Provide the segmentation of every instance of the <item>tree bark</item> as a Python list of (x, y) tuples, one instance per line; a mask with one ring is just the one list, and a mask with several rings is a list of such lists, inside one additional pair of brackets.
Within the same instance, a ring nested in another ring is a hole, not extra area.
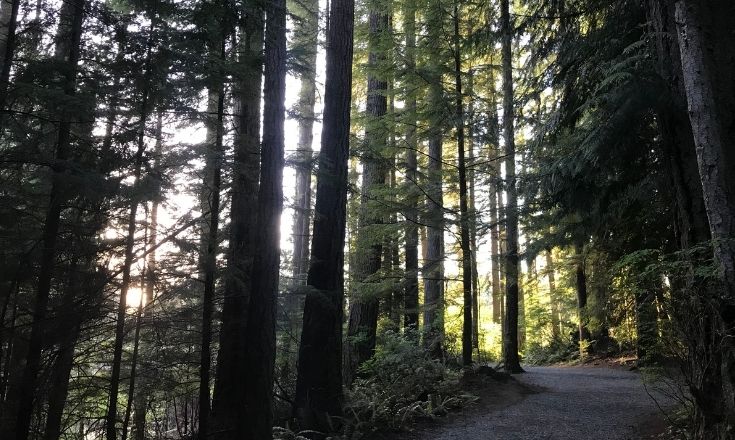
[(292, 288), (285, 292), (285, 330), (282, 337), (283, 364), (279, 367), (285, 374), (290, 374), (296, 361), (296, 355), (292, 346), (294, 341), (298, 341), (301, 305), (303, 294), (301, 287), (305, 284), (308, 271), (309, 257), (310, 229), (312, 206), (313, 130), (315, 118), (316, 82), (316, 68), (318, 44), (319, 6), (317, 0), (305, 0), (294, 5), (292, 12), (295, 16), (293, 44), (294, 49), (303, 53), (299, 60), (303, 65), (300, 80), (300, 87), (296, 109), (298, 120), (298, 137), (297, 150), (294, 155), (295, 181), (293, 240)]
[(243, 420), (243, 397), (247, 392), (242, 381), (243, 359), (247, 343), (246, 328), (251, 290), (252, 267), (255, 254), (255, 245), (257, 213), (253, 213), (252, 207), (257, 206), (260, 172), (260, 102), (262, 85), (263, 11), (259, 5), (248, 5), (241, 12), (238, 48), (240, 71), (235, 75), (234, 98), (235, 113), (234, 130), (234, 155), (229, 247), (218, 355), (208, 438), (218, 440), (228, 440), (240, 437), (241, 425), (249, 422)]
[(732, 33), (732, 18), (735, 13), (735, 5), (728, 1), (679, 0), (675, 6), (675, 12), (684, 86), (697, 156), (697, 160), (710, 231), (713, 242), (715, 260), (718, 264), (724, 291), (718, 302), (719, 321), (722, 341), (720, 371), (724, 401), (724, 420), (715, 429), (723, 436), (735, 426), (735, 343), (732, 336), (735, 331), (735, 219), (735, 175), (731, 172), (735, 167), (735, 86), (732, 80), (735, 70), (735, 37)]
[[(133, 340), (133, 350), (130, 361), (130, 374), (127, 395), (128, 396), (126, 404), (122, 427), (121, 440), (127, 440), (128, 436), (128, 430), (136, 393), (137, 391), (136, 386), (139, 357), (140, 347), (140, 340), (144, 307), (144, 295), (141, 294), (140, 302), (137, 307), (135, 318), (135, 326)], [(145, 271), (144, 269), (141, 281), (145, 279)]]
[[(657, 109), (659, 129), (664, 156), (668, 159), (671, 179), (676, 203), (676, 217), (675, 230), (680, 249), (687, 250), (698, 244), (708, 242), (711, 238), (697, 162), (697, 156), (692, 128), (687, 111), (687, 103), (675, 14), (675, 0), (658, 1), (650, 0), (646, 5), (648, 19), (655, 39), (659, 74), (669, 88), (669, 96), (660, 101)], [(718, 430), (723, 411), (722, 382), (722, 373), (710, 368), (711, 364), (721, 364), (722, 348), (720, 342), (713, 338), (713, 323), (718, 321), (717, 313), (707, 304), (720, 293), (711, 284), (699, 282), (696, 288), (698, 295), (691, 295), (691, 289), (672, 287), (676, 307), (670, 312), (687, 336), (685, 340), (691, 352), (696, 352), (684, 366), (692, 379), (688, 384), (695, 403), (696, 429), (701, 437), (712, 437), (718, 435), (707, 431)], [(695, 325), (690, 318), (693, 310), (698, 310), (703, 319)], [(702, 264), (704, 256), (693, 255), (692, 264)]]
[[(42, 245), (41, 259), (34, 304), (32, 321), (25, 366), (17, 394), (18, 400), (17, 413), (15, 425), (3, 426), (1, 434), (4, 438), (24, 440), (28, 438), (33, 413), (34, 399), (41, 362), (46, 315), (56, 257), (57, 238), (64, 201), (68, 196), (63, 189), (62, 176), (65, 172), (64, 162), (71, 155), (71, 116), (68, 112), (61, 110), (53, 169), (52, 186), (41, 239)], [(84, 0), (77, 0), (68, 3), (63, 7), (57, 37), (56, 56), (59, 61), (66, 61), (67, 67), (64, 72), (63, 94), (71, 98), (76, 94), (78, 65), (81, 49), (81, 35), (85, 4)], [(6, 421), (9, 415), (3, 415)]]
[(462, 353), (462, 362), (465, 367), (471, 366), (472, 362), (473, 334), (473, 313), (474, 303), (472, 283), (472, 252), (470, 242), (467, 174), (465, 150), (464, 111), (463, 107), (460, 38), (459, 7), (455, 1), (454, 8), (453, 21), (454, 29), (453, 40), (455, 88), (455, 110), (457, 141), (460, 211), (460, 244), (462, 252), (463, 308)]
[(258, 215), (255, 246), (256, 251), (251, 274), (252, 288), (244, 337), (247, 338), (241, 374), (245, 393), (242, 397), (244, 411), (241, 415), (237, 438), (247, 440), (260, 440), (272, 438), (273, 417), (272, 409), (276, 340), (275, 328), (280, 266), (280, 221), (283, 205), (283, 190), (285, 99), (286, 57), (286, 0), (270, 0), (266, 5), (266, 18), (264, 64), (264, 90), (263, 135), (261, 155), (261, 177), (258, 198)]
[(518, 298), (519, 294), (518, 215), (518, 208), (515, 169), (515, 152), (512, 65), (512, 47), (513, 30), (510, 19), (509, 0), (501, 0), (502, 63), (503, 77), (503, 94), (504, 98), (503, 123), (505, 146), (505, 173), (507, 200), (506, 210), (507, 252), (505, 257), (506, 297), (506, 310), (504, 348), (504, 368), (511, 373), (519, 373), (523, 371), (520, 366), (518, 352)]
[[(706, 6), (699, 0), (683, 0), (676, 3), (676, 20), (679, 27), (679, 46), (681, 53), (682, 71), (704, 196), (704, 200), (712, 236), (715, 241), (715, 254), (728, 292), (735, 292), (735, 246), (731, 240), (735, 235), (735, 178), (731, 172), (735, 157), (731, 147), (733, 138), (732, 115), (729, 111), (735, 104), (732, 94), (731, 77), (725, 76), (733, 70), (733, 60), (725, 58), (729, 50), (711, 34), (721, 30), (728, 33), (725, 29), (717, 28), (714, 17), (708, 16), (708, 11), (732, 12), (733, 6), (722, 6), (718, 9), (714, 3), (724, 4), (721, 0)], [(723, 50), (722, 56), (713, 55)]]
[(390, 31), (389, 15), (379, 9), (379, 5), (372, 4), (369, 15), (368, 58), (368, 69), (365, 142), (366, 146), (362, 160), (362, 184), (356, 244), (355, 266), (352, 272), (353, 278), (351, 283), (353, 288), (350, 298), (348, 329), (344, 353), (343, 378), (345, 384), (350, 385), (353, 381), (360, 365), (371, 357), (375, 348), (380, 294), (379, 281), (376, 276), (381, 267), (381, 258), (383, 242), (381, 234), (376, 230), (376, 226), (383, 222), (381, 209), (376, 200), (379, 196), (379, 191), (385, 187), (386, 167), (383, 155), (387, 145), (387, 132), (384, 127), (387, 110), (387, 81), (377, 73), (386, 60), (381, 45), (386, 34)]
[(10, 72), (15, 51), (16, 46), (15, 39), (16, 41), (17, 18), (20, 4), (20, 0), (2, 0), (0, 4), (0, 123), (3, 121), (6, 108), (7, 95), (9, 86)]
[(63, 323), (59, 322), (59, 328), (70, 328), (60, 342), (57, 357), (51, 373), (52, 381), (47, 400), (48, 405), (44, 435), (44, 440), (55, 440), (60, 437), (62, 430), (62, 417), (68, 394), (70, 374), (73, 366), (74, 354), (81, 327), (81, 314), (73, 309), (78, 289), (82, 287), (78, 277), (79, 265), (77, 256), (73, 256), (68, 269), (68, 282), (62, 305), (59, 311), (59, 317), (70, 317), (69, 321)]
[(589, 341), (590, 336), (586, 325), (587, 319), (587, 302), (588, 298), (587, 285), (587, 279), (585, 269), (584, 246), (581, 244), (575, 244), (575, 266), (576, 284), (578, 321), (578, 330), (580, 353), (581, 357), (586, 354), (585, 350), (584, 342)]
[(478, 358), (480, 355), (480, 337), (479, 333), (480, 325), (480, 302), (479, 277), (477, 259), (477, 224), (475, 172), (476, 163), (474, 150), (475, 138), (474, 124), (476, 123), (474, 101), (474, 84), (473, 71), (469, 70), (468, 76), (467, 93), (469, 97), (467, 138), (468, 144), (468, 154), (469, 168), (467, 172), (468, 188), (468, 216), (470, 235), (472, 286), (473, 322), (472, 328), (473, 338), (473, 347), (477, 352)]
[(351, 92), (352, 83), (354, 0), (331, 0), (327, 38), (326, 77), (325, 105), (317, 181), (317, 188), (310, 265), (307, 283), (309, 287), (305, 303), (298, 368), (295, 405), (295, 414), (302, 428), (326, 432), (334, 425), (332, 418), (342, 416), (342, 326), (344, 287), (343, 271), (346, 216)]
[(418, 253), (418, 233), (419, 215), (418, 210), (419, 198), (418, 189), (417, 154), (418, 144), (416, 134), (417, 115), (416, 76), (416, 0), (406, 0), (403, 4), (403, 9), (405, 39), (406, 75), (404, 86), (404, 93), (406, 101), (404, 114), (406, 153), (406, 198), (405, 261), (406, 274), (405, 279), (404, 308), (404, 328), (418, 330), (419, 320)]
[[(498, 239), (498, 252), (499, 292), (500, 315), (501, 333), (501, 340), (505, 341), (506, 334), (505, 330), (506, 316), (506, 305), (505, 301), (506, 295), (506, 269), (507, 241), (507, 229), (505, 224), (506, 220), (506, 208), (504, 198), (504, 192), (501, 188), (498, 192), (498, 228), (499, 232)], [(505, 345), (501, 343), (503, 351), (505, 349)], [(500, 175), (500, 170), (497, 174)]]
[[(135, 235), (137, 227), (137, 212), (139, 205), (138, 195), (133, 195), (130, 205), (127, 224), (127, 233), (125, 245), (120, 295), (117, 312), (110, 381), (109, 397), (106, 418), (106, 440), (115, 440), (117, 436), (116, 424), (118, 415), (117, 410), (124, 339), (125, 333), (125, 323), (127, 304), (127, 296), (131, 281), (131, 270), (134, 258)], [(152, 51), (157, 20), (155, 14), (151, 21), (149, 38), (148, 37), (144, 70), (145, 81), (140, 103), (136, 152), (134, 157), (133, 188), (137, 186), (142, 176), (143, 158), (146, 146), (145, 139), (145, 132), (150, 110), (149, 106), (150, 94)]]
[(501, 324), (503, 315), (502, 311), (501, 266), (500, 239), (502, 195), (500, 168), (501, 159), (499, 154), (500, 150), (499, 136), (500, 132), (496, 101), (495, 76), (491, 74), (489, 79), (490, 89), (490, 100), (488, 112), (488, 135), (490, 142), (488, 159), (490, 163), (490, 171), (491, 175), (489, 191), (490, 231), (491, 271), (491, 284), (492, 318), (493, 323)]
[(316, 96), (316, 67), (318, 35), (318, 2), (314, 0), (307, 0), (299, 3), (295, 13), (298, 17), (294, 31), (294, 45), (304, 52), (303, 59), (303, 68), (307, 69), (301, 76), (297, 108), (298, 116), (298, 138), (295, 169), (296, 177), (295, 213), (293, 231), (293, 271), (294, 282), (303, 283), (308, 272), (309, 254), (309, 229), (311, 217), (311, 204), (312, 196), (311, 191), (313, 127), (315, 119), (314, 111)]
[(546, 269), (549, 286), (549, 294), (551, 309), (552, 337), (554, 341), (560, 341), (561, 335), (561, 322), (559, 302), (556, 289), (555, 272), (555, 268), (551, 249), (547, 249), (546, 256)]
[[(147, 256), (144, 286), (145, 303), (149, 308), (153, 303), (154, 299), (155, 285), (157, 277), (157, 256), (156, 249), (158, 245), (158, 216), (159, 202), (155, 198), (152, 203), (148, 228), (148, 239), (150, 251)], [(137, 384), (134, 397), (134, 412), (133, 419), (135, 440), (146, 440), (146, 415), (150, 392), (150, 379), (143, 373), (137, 379)], [(157, 111), (157, 118), (155, 132), (154, 160), (153, 169), (157, 172), (159, 164), (158, 159), (161, 155), (163, 144), (163, 109), (159, 107)], [(151, 308), (141, 311), (150, 319)], [(140, 331), (146, 332), (145, 326), (141, 326)], [(141, 335), (139, 343), (144, 343), (144, 339)]]
[(440, 0), (431, 0), (428, 6), (426, 24), (430, 40), (436, 42), (429, 51), (427, 73), (428, 89), (428, 105), (432, 110), (428, 123), (428, 159), (426, 192), (426, 218), (427, 240), (425, 264), (423, 269), (424, 283), (424, 343), (433, 356), (439, 358), (443, 356), (444, 322), (444, 222), (442, 157), (442, 134), (444, 102), (442, 80), (442, 54), (439, 46), (443, 27), (443, 12)]
[(224, 83), (225, 79), (224, 75), (217, 66), (224, 62), (226, 57), (225, 46), (225, 24), (221, 19), (219, 23), (220, 29), (210, 31), (217, 35), (211, 38), (209, 45), (212, 69), (208, 93), (208, 101), (206, 122), (207, 126), (205, 162), (202, 201), (202, 212), (207, 223), (202, 231), (203, 244), (202, 249), (201, 264), (204, 275), (204, 286), (202, 300), (202, 324), (199, 377), (199, 417), (198, 436), (199, 440), (206, 440), (209, 432), (211, 365), (212, 315), (213, 314), (217, 273), (217, 257), (219, 246), (220, 201), (222, 162), (224, 154), (223, 144), (225, 93)]

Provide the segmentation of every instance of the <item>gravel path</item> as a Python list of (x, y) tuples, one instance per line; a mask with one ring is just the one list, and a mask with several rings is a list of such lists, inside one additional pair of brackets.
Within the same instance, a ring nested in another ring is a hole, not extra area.
[(565, 440), (604, 439), (609, 440), (638, 439), (641, 425), (655, 421), (659, 412), (655, 403), (646, 392), (638, 373), (604, 368), (526, 367), (527, 373), (515, 376), (520, 381), (534, 387), (541, 387), (544, 391), (529, 395), (517, 404), (475, 417), (463, 419), (442, 427), (432, 433), (431, 439), (438, 440), (460, 439), (465, 440), (528, 440), (544, 439)]

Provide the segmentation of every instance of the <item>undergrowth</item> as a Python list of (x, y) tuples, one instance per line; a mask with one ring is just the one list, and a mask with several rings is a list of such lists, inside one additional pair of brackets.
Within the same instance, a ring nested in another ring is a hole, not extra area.
[[(334, 440), (358, 440), (375, 431), (396, 431), (406, 427), (409, 423), (418, 419), (431, 419), (445, 415), (452, 409), (459, 408), (474, 402), (477, 398), (463, 391), (460, 382), (460, 372), (429, 356), (418, 342), (418, 334), (403, 335), (389, 331), (384, 333), (373, 357), (361, 366), (358, 378), (346, 392), (345, 399), (344, 415), (341, 421), (342, 428), (340, 432), (323, 438)], [(313, 437), (314, 432), (296, 432), (283, 428), (274, 428), (274, 440), (303, 440)]]

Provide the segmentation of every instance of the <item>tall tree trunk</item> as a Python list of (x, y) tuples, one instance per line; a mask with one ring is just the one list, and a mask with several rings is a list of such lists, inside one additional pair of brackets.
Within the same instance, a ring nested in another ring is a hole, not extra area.
[(10, 74), (16, 46), (15, 39), (16, 41), (17, 18), (20, 4), (20, 0), (2, 0), (0, 3), (0, 123), (4, 118), (3, 114), (6, 109), (7, 96), (9, 85)]
[[(57, 355), (51, 371), (51, 383), (47, 395), (46, 423), (43, 435), (46, 440), (56, 440), (61, 436), (64, 409), (67, 402), (71, 373), (74, 363), (74, 355), (84, 321), (97, 314), (100, 304), (98, 294), (102, 291), (101, 286), (93, 282), (94, 267), (98, 251), (95, 247), (96, 237), (103, 227), (107, 219), (104, 212), (96, 202), (80, 197), (75, 208), (75, 214), (69, 221), (76, 229), (71, 237), (70, 245), (69, 264), (66, 270), (66, 287), (61, 296), (61, 302), (48, 324), (51, 330), (47, 329), (46, 334), (60, 334)], [(92, 135), (94, 112), (96, 104), (96, 98), (80, 109), (78, 120), (83, 121), (72, 135), (83, 141), (80, 145), (82, 154), (92, 154), (87, 148)], [(102, 172), (98, 162), (95, 171)]]
[[(671, 179), (676, 203), (676, 220), (675, 229), (680, 249), (686, 250), (697, 244), (709, 241), (711, 237), (697, 162), (697, 154), (687, 109), (685, 86), (682, 77), (681, 53), (676, 35), (675, 0), (650, 0), (646, 5), (658, 56), (658, 72), (669, 87), (671, 97), (662, 101), (657, 109), (659, 130), (665, 155), (668, 159)], [(721, 376), (709, 366), (721, 363), (721, 345), (711, 334), (714, 322), (719, 318), (707, 304), (720, 293), (710, 283), (698, 283), (696, 295), (690, 295), (691, 290), (673, 286), (672, 293), (678, 306), (671, 311), (674, 319), (678, 321), (688, 336), (685, 341), (692, 352), (696, 352), (684, 366), (691, 372), (687, 375), (694, 379), (688, 384), (695, 402), (696, 428), (702, 437), (718, 435), (707, 432), (712, 429), (716, 431), (721, 420), (723, 403)], [(699, 310), (703, 319), (695, 324), (690, 319), (693, 310)], [(694, 256), (693, 264), (702, 264), (701, 257)]]
[[(47, 308), (56, 258), (57, 238), (64, 201), (67, 197), (63, 188), (62, 175), (66, 173), (65, 162), (71, 154), (71, 116), (68, 111), (60, 110), (60, 120), (55, 151), (55, 160), (52, 166), (53, 173), (49, 204), (46, 213), (41, 240), (42, 250), (29, 339), (25, 366), (19, 387), (12, 397), (17, 399), (18, 404), (15, 424), (10, 423), (2, 428), (0, 435), (4, 438), (19, 440), (28, 439), (32, 417), (38, 377), (41, 367), (41, 359)], [(57, 32), (56, 59), (65, 62), (63, 94), (71, 99), (76, 93), (77, 72), (81, 49), (81, 35), (85, 4), (84, 0), (76, 0), (65, 4), (62, 8), (59, 28)], [(3, 415), (6, 421), (10, 415)]]
[[(518, 311), (519, 318), (518, 319), (518, 338), (519, 350), (523, 350), (526, 342), (526, 324), (525, 301), (526, 282), (530, 277), (530, 271), (526, 274), (525, 279), (522, 273), (519, 276), (519, 280), (524, 280), (524, 283), (519, 282), (518, 303), (519, 306)], [(531, 267), (531, 263), (529, 261), (529, 270)]]
[(480, 323), (480, 304), (479, 277), (477, 261), (477, 224), (475, 172), (475, 165), (476, 167), (474, 148), (475, 144), (475, 137), (474, 124), (476, 123), (474, 103), (474, 84), (473, 71), (470, 70), (468, 76), (467, 93), (469, 97), (468, 114), (468, 152), (469, 168), (467, 173), (469, 197), (468, 201), (471, 257), (473, 318), (473, 347), (477, 352), (478, 358), (480, 355), (480, 349), (479, 345), (480, 341), (479, 331)]
[(20, 287), (17, 283), (11, 294), (12, 298), (12, 304), (7, 332), (7, 345), (3, 370), (3, 398), (0, 410), (0, 433), (7, 438), (14, 439), (14, 431), (16, 424), (17, 412), (20, 399), (19, 395), (21, 380), (23, 376), (28, 346), (28, 333), (22, 331), (22, 324), (19, 320), (19, 309), (24, 303), (19, 303)]
[[(116, 425), (119, 388), (125, 330), (125, 323), (127, 304), (127, 296), (131, 281), (131, 270), (134, 260), (134, 253), (135, 235), (137, 227), (137, 212), (139, 205), (138, 195), (133, 195), (130, 204), (127, 225), (127, 234), (125, 246), (120, 295), (117, 312), (110, 381), (109, 397), (106, 418), (106, 440), (115, 440), (117, 435)], [(145, 139), (145, 132), (150, 110), (149, 106), (150, 94), (152, 48), (156, 26), (157, 16), (153, 16), (151, 23), (147, 45), (144, 71), (145, 80), (140, 105), (137, 140), (137, 147), (134, 159), (133, 182), (132, 187), (136, 188), (142, 176), (143, 158), (146, 146)]]
[[(127, 393), (128, 397), (126, 403), (122, 426), (121, 439), (126, 440), (128, 437), (128, 430), (135, 399), (136, 391), (136, 385), (139, 358), (141, 329), (143, 324), (142, 322), (144, 306), (144, 295), (141, 294), (135, 317), (135, 326), (133, 338), (133, 350), (130, 361), (130, 374)], [(141, 283), (145, 278), (145, 269), (141, 277)]]
[(726, 57), (733, 51), (723, 44), (734, 38), (730, 35), (719, 37), (716, 33), (732, 34), (727, 28), (721, 28), (717, 18), (711, 14), (718, 12), (724, 13), (733, 12), (735, 6), (724, 1), (716, 1), (706, 6), (701, 0), (682, 0), (676, 3), (676, 17), (679, 28), (679, 44), (684, 82), (694, 139), (697, 150), (697, 157), (707, 213), (712, 237), (715, 241), (715, 254), (728, 292), (735, 292), (735, 245), (731, 242), (735, 233), (735, 177), (731, 172), (735, 156), (731, 147), (735, 129), (732, 125), (733, 116), (729, 111), (735, 107), (731, 77), (727, 74), (732, 73), (734, 61)]
[(333, 426), (332, 417), (342, 416), (342, 327), (344, 284), (343, 272), (346, 217), (351, 92), (352, 87), (354, 0), (331, 0), (329, 14), (326, 55), (326, 84), (331, 85), (325, 90), (323, 125), (317, 182), (317, 188), (310, 265), (307, 283), (310, 287), (306, 297), (301, 338), (294, 410), (301, 427), (326, 432)]
[(636, 344), (636, 352), (639, 365), (645, 365), (654, 359), (655, 352), (653, 352), (658, 335), (656, 306), (655, 304), (656, 288), (661, 289), (660, 280), (651, 280), (654, 281), (638, 288), (635, 293), (636, 331), (637, 335)]
[[(115, 74), (112, 80), (110, 95), (108, 99), (105, 117), (105, 132), (103, 136), (100, 154), (100, 166), (104, 167), (111, 157), (116, 117), (117, 117), (120, 98), (120, 83), (121, 79), (119, 74)], [(116, 27), (114, 37), (117, 43), (117, 53), (114, 64), (115, 68), (121, 68), (125, 60), (125, 50), (127, 39), (127, 30), (124, 24)], [(102, 167), (101, 172), (106, 170)]]
[[(402, 309), (404, 304), (402, 283), (396, 281), (402, 272), (400, 261), (398, 234), (391, 228), (387, 234), (384, 243), (385, 251), (383, 261), (384, 273), (383, 278), (389, 280), (389, 290), (386, 297), (387, 301), (387, 315), (394, 331), (400, 331)], [(395, 97), (396, 93), (395, 86), (395, 80), (391, 74), (390, 76), (386, 93), (390, 96), (388, 108), (388, 119), (386, 123), (388, 127), (388, 171), (386, 177), (388, 195), (387, 202), (390, 207), (387, 213), (388, 224), (394, 225), (398, 223), (397, 174), (397, 142)], [(393, 12), (391, 8), (388, 27), (390, 31), (389, 35), (392, 35)], [(391, 65), (394, 61), (390, 59)]]
[[(402, 283), (396, 281), (402, 272), (400, 261), (400, 256), (398, 235), (392, 229), (384, 243), (384, 264), (385, 276), (390, 282), (390, 289), (387, 296), (390, 306), (386, 308), (393, 331), (400, 331), (401, 327), (404, 299), (404, 291), (402, 287)], [(395, 121), (394, 116), (395, 112), (393, 87), (391, 86), (389, 92), (391, 96), (390, 110), (391, 120), (389, 123), (391, 128), (390, 144), (389, 149), (391, 156), (389, 160), (390, 164), (390, 170), (387, 176), (389, 183), (390, 196), (389, 202), (392, 207), (397, 206), (398, 202), (397, 198), (396, 151)], [(398, 211), (392, 208), (389, 217), (389, 223), (394, 226), (398, 221)]]
[(419, 220), (418, 206), (419, 202), (417, 162), (417, 153), (418, 145), (416, 133), (417, 116), (416, 81), (416, 0), (405, 0), (403, 4), (403, 11), (405, 39), (406, 79), (404, 85), (404, 93), (406, 101), (404, 112), (406, 155), (406, 202), (405, 261), (404, 328), (418, 330), (419, 320), (418, 247), (419, 238), (418, 229)]
[(17, 18), (20, 4), (20, 0), (3, 0), (0, 6), (0, 110), (4, 111), (6, 104), (9, 85), (10, 72), (16, 48), (16, 40)]
[[(149, 234), (148, 239), (150, 251), (147, 256), (144, 284), (144, 301), (148, 309), (142, 311), (149, 320), (154, 297), (155, 287), (157, 276), (157, 255), (156, 251), (158, 244), (158, 216), (159, 202), (155, 198), (152, 203), (148, 225)], [(150, 379), (143, 373), (137, 379), (138, 383), (134, 396), (134, 440), (146, 440), (146, 415), (150, 392)], [(159, 166), (158, 159), (161, 155), (163, 144), (163, 118), (164, 110), (158, 107), (155, 134), (154, 159), (153, 169), (157, 171)], [(140, 335), (139, 342), (144, 343), (144, 338)], [(146, 328), (141, 326), (140, 331), (145, 332)]]
[(500, 169), (501, 160), (499, 138), (500, 133), (496, 101), (495, 76), (491, 74), (489, 79), (490, 89), (490, 100), (488, 112), (488, 119), (489, 155), (491, 179), (489, 191), (490, 231), (491, 273), (492, 319), (493, 323), (501, 324), (502, 318), (501, 260), (500, 245), (501, 214), (502, 208), (502, 191)]
[(252, 207), (257, 205), (260, 169), (260, 101), (262, 85), (263, 14), (260, 5), (248, 5), (241, 13), (238, 48), (239, 60), (242, 70), (235, 75), (234, 98), (235, 113), (234, 130), (234, 158), (227, 275), (225, 281), (218, 357), (216, 366), (215, 383), (209, 427), (209, 439), (226, 440), (239, 437), (242, 429), (244, 408), (243, 397), (247, 392), (242, 381), (243, 356), (247, 342), (246, 333), (248, 306), (250, 300), (252, 267), (255, 254), (255, 224), (258, 218), (252, 211)]
[[(501, 341), (505, 340), (506, 307), (505, 303), (506, 293), (506, 262), (505, 257), (507, 253), (507, 230), (505, 225), (506, 219), (506, 208), (504, 198), (504, 192), (501, 185), (497, 195), (498, 201), (498, 253), (499, 293), (500, 314), (501, 334)], [(504, 343), (502, 349), (505, 349)], [(497, 174), (500, 175), (499, 169)], [(498, 184), (503, 185), (502, 182)]]
[(272, 411), (273, 385), (276, 350), (276, 336), (275, 331), (280, 262), (280, 221), (283, 203), (284, 132), (285, 112), (286, 44), (286, 0), (270, 0), (266, 5), (266, 18), (264, 64), (264, 90), (263, 135), (261, 155), (261, 177), (257, 204), (258, 215), (255, 246), (256, 251), (251, 276), (252, 287), (244, 338), (248, 338), (243, 357), (242, 379), (244, 391), (242, 421), (237, 438), (247, 440), (262, 440), (272, 438), (273, 416)]
[(587, 288), (587, 279), (585, 270), (584, 247), (580, 244), (575, 244), (575, 257), (576, 291), (577, 295), (578, 325), (578, 332), (580, 348), (580, 356), (586, 355), (584, 342), (589, 341), (589, 332), (586, 325), (587, 319), (587, 306), (588, 295)]
[(430, 41), (434, 41), (428, 55), (428, 104), (433, 111), (429, 118), (428, 139), (428, 159), (426, 193), (427, 199), (426, 203), (427, 247), (425, 265), (423, 269), (424, 281), (424, 342), (434, 357), (443, 357), (444, 321), (444, 222), (442, 163), (442, 131), (444, 102), (442, 80), (442, 54), (438, 44), (442, 40), (443, 18), (442, 3), (438, 0), (431, 0), (428, 5), (426, 23)]
[(387, 144), (387, 134), (384, 121), (387, 113), (387, 81), (376, 73), (385, 62), (384, 47), (384, 37), (389, 31), (389, 15), (379, 8), (383, 5), (371, 4), (369, 16), (367, 101), (366, 110), (367, 120), (365, 133), (366, 145), (362, 160), (362, 184), (356, 246), (356, 263), (353, 270), (352, 291), (350, 301), (348, 330), (344, 355), (344, 366), (343, 381), (349, 385), (353, 382), (358, 367), (371, 357), (375, 348), (379, 300), (375, 286), (377, 281), (375, 275), (380, 270), (383, 241), (375, 226), (383, 222), (380, 207), (375, 201), (385, 185), (386, 171), (384, 155)]
[(308, 271), (309, 255), (309, 225), (311, 217), (311, 204), (312, 196), (311, 192), (313, 125), (315, 120), (316, 80), (316, 68), (318, 33), (318, 12), (319, 6), (317, 0), (306, 0), (298, 3), (295, 13), (298, 17), (294, 31), (294, 46), (304, 52), (303, 59), (303, 68), (307, 69), (301, 76), (297, 107), (298, 117), (298, 138), (295, 169), (296, 173), (296, 182), (295, 209), (293, 232), (293, 265), (292, 274), (295, 281), (302, 284)]
[(465, 367), (472, 365), (473, 331), (473, 312), (472, 265), (470, 238), (467, 174), (465, 150), (464, 114), (462, 90), (462, 75), (461, 66), (459, 8), (455, 1), (454, 8), (453, 21), (454, 29), (453, 40), (455, 88), (455, 112), (457, 139), (460, 210), (460, 244), (462, 252), (463, 308), (462, 355), (462, 362)]
[(560, 307), (557, 290), (556, 291), (555, 268), (551, 249), (547, 249), (545, 258), (546, 264), (546, 269), (549, 286), (549, 295), (551, 312), (552, 334), (553, 341), (560, 341), (561, 336)]
[(297, 287), (305, 284), (308, 269), (312, 197), (313, 141), (313, 128), (315, 119), (316, 81), (316, 65), (318, 45), (319, 5), (317, 0), (305, 0), (294, 5), (292, 13), (296, 16), (293, 43), (294, 49), (304, 53), (300, 59), (304, 70), (301, 74), (299, 95), (296, 110), (298, 114), (298, 140), (294, 166), (296, 175), (294, 206), (292, 288), (286, 291), (285, 306), (286, 329), (283, 336), (283, 363), (281, 367), (284, 374), (290, 374), (296, 359), (292, 345), (294, 341), (298, 341), (300, 326), (299, 314), (303, 292)]
[(506, 297), (506, 315), (504, 333), (504, 366), (507, 372), (518, 373), (523, 371), (520, 366), (518, 352), (518, 304), (519, 288), (518, 221), (518, 208), (515, 169), (515, 154), (512, 61), (512, 46), (513, 30), (510, 19), (509, 0), (501, 0), (502, 63), (503, 77), (503, 94), (504, 98), (503, 123), (505, 147), (505, 169), (507, 200), (506, 212), (507, 252), (505, 257)]
[(18, 307), (18, 291), (20, 287), (21, 274), (28, 269), (24, 269), (25, 264), (19, 264), (15, 275), (12, 280), (9, 280), (7, 289), (4, 294), (2, 308), (0, 315), (2, 326), (0, 329), (0, 342), (2, 349), (0, 353), (0, 431), (6, 423), (3, 417), (3, 413), (5, 412), (6, 394), (11, 376), (18, 376), (13, 374), (10, 367), (12, 358), (17, 355), (14, 349), (16, 323), (16, 319)]
[(718, 264), (724, 291), (718, 301), (721, 347), (721, 371), (725, 413), (723, 422), (716, 429), (720, 435), (725, 435), (735, 427), (735, 343), (732, 336), (735, 330), (735, 239), (735, 176), (732, 171), (735, 167), (735, 88), (732, 79), (735, 74), (735, 37), (732, 32), (732, 18), (735, 13), (735, 4), (725, 0), (706, 1), (698, 0), (681, 0), (676, 3), (675, 15), (679, 33), (679, 47), (681, 55), (682, 74), (696, 150), (705, 206), (714, 247), (714, 256)]
[(219, 237), (221, 174), (224, 151), (223, 146), (225, 91), (224, 85), (225, 77), (217, 68), (226, 59), (225, 46), (225, 24), (220, 20), (219, 25), (221, 29), (212, 30), (217, 36), (211, 39), (209, 47), (213, 70), (208, 92), (206, 150), (202, 202), (202, 211), (207, 222), (202, 232), (203, 243), (202, 268), (204, 275), (204, 287), (202, 301), (202, 325), (199, 378), (199, 417), (198, 436), (200, 440), (206, 440), (209, 432), (211, 365), (212, 318), (213, 313), (217, 271), (217, 260)]
[(74, 311), (74, 303), (77, 298), (77, 291), (82, 287), (79, 282), (79, 270), (78, 257), (74, 256), (69, 266), (67, 286), (62, 305), (59, 311), (59, 328), (69, 328), (68, 333), (63, 336), (60, 342), (56, 360), (53, 365), (51, 387), (48, 393), (48, 405), (44, 435), (44, 440), (58, 440), (62, 431), (62, 421), (63, 411), (68, 394), (70, 373), (73, 367), (74, 353), (81, 327), (81, 322), (79, 311)]

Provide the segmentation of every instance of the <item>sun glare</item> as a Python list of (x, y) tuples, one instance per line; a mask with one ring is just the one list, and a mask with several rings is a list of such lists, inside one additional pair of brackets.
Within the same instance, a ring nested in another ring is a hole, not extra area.
[(142, 300), (145, 306), (145, 298), (142, 289), (138, 287), (131, 287), (128, 291), (126, 297), (126, 305), (128, 309), (136, 309), (140, 304)]

